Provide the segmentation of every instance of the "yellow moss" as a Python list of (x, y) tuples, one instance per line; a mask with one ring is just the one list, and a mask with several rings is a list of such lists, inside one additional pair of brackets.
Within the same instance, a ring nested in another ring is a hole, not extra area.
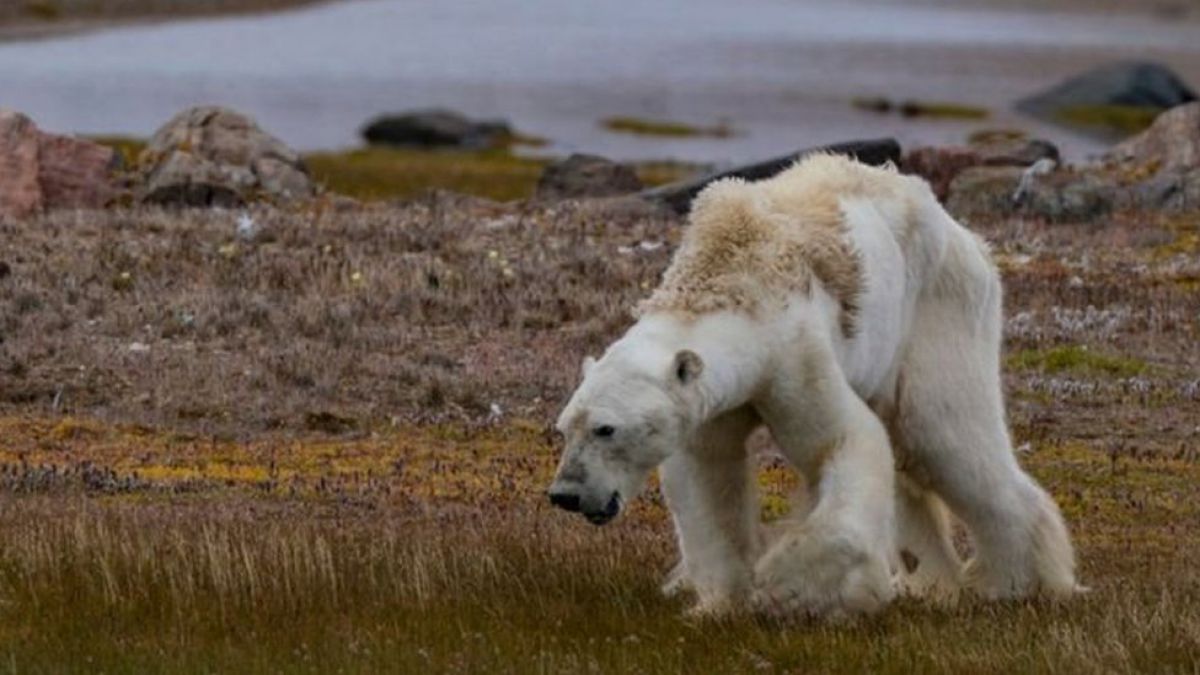
[(1064, 123), (1080, 126), (1106, 129), (1129, 135), (1147, 129), (1162, 111), (1161, 109), (1136, 106), (1110, 105), (1082, 105), (1060, 108), (1054, 116)]

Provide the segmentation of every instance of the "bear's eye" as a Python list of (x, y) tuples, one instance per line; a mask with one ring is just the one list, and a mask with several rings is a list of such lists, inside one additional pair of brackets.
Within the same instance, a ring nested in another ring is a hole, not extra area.
[(615, 433), (615, 428), (610, 425), (602, 425), (594, 428), (593, 433), (596, 437), (605, 438), (612, 437)]

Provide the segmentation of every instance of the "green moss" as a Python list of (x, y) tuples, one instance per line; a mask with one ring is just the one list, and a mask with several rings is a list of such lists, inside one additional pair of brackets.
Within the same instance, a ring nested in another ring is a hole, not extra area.
[(663, 120), (655, 120), (624, 116), (613, 116), (600, 121), (601, 126), (610, 131), (640, 135), (683, 138), (688, 137), (704, 137), (725, 138), (735, 135), (734, 131), (725, 120), (712, 127), (699, 127), (679, 122)]
[(968, 105), (944, 102), (924, 102), (908, 100), (900, 104), (898, 108), (901, 114), (907, 117), (921, 117), (967, 119), (983, 119), (988, 117), (989, 113), (986, 109)]
[(333, 191), (363, 200), (374, 200), (416, 197), (432, 189), (442, 189), (504, 201), (530, 197), (545, 164), (546, 160), (517, 157), (504, 150), (468, 151), (441, 151), (389, 148), (369, 148), (347, 152), (315, 153), (305, 157), (305, 161), (315, 179)]
[[(314, 178), (332, 191), (367, 201), (417, 197), (432, 189), (441, 189), (503, 201), (530, 198), (549, 159), (520, 157), (505, 150), (465, 151), (447, 151), (389, 148), (370, 148), (345, 152), (313, 153), (304, 158)], [(653, 186), (670, 182), (692, 175), (698, 169), (691, 165), (663, 162), (646, 162), (634, 167), (644, 184)]]
[(1089, 106), (1074, 106), (1062, 108), (1055, 113), (1055, 117), (1063, 123), (1068, 125), (1103, 129), (1117, 132), (1123, 135), (1130, 135), (1141, 131), (1149, 127), (1162, 110), (1157, 108), (1117, 105), (1093, 105)]
[(1087, 347), (1078, 345), (1067, 345), (1044, 350), (1024, 350), (1008, 356), (1008, 364), (1011, 369), (1039, 370), (1048, 374), (1065, 373), (1130, 377), (1144, 373), (1149, 367), (1144, 361), (1129, 357), (1108, 355), (1091, 351)]

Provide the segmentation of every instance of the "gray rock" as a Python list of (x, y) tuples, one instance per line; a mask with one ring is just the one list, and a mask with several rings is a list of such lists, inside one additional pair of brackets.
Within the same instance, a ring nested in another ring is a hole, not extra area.
[(315, 189), (299, 154), (278, 139), (259, 128), (253, 119), (231, 110), (215, 107), (198, 107), (182, 111), (154, 134), (138, 161), (143, 171), (137, 196), (140, 201), (151, 204), (205, 207), (212, 206), (231, 207), (262, 197), (284, 202), (311, 197)]
[(597, 156), (584, 154), (573, 154), (567, 158), (548, 165), (539, 180), (536, 190), (536, 197), (542, 199), (559, 199), (589, 197), (608, 197), (636, 192), (644, 187), (632, 167)]
[(1155, 110), (1164, 110), (1197, 100), (1195, 92), (1166, 66), (1152, 62), (1117, 62), (1096, 68), (1071, 78), (1047, 90), (1019, 101), (1016, 109), (1051, 122), (1072, 126), (1062, 113), (1072, 109), (1102, 106), (1117, 106)]
[(1121, 200), (1122, 188), (1111, 179), (1099, 173), (1063, 171), (1027, 179), (1025, 189), (1017, 193), (1026, 169), (1015, 167), (975, 167), (961, 172), (951, 184), (946, 205), (948, 212), (960, 218), (994, 218), (1019, 214), (1055, 221), (1086, 221), (1108, 213)]
[(1175, 73), (1165, 66), (1151, 62), (1119, 62), (1098, 67), (1071, 78), (1045, 91), (1017, 102), (1018, 109), (1033, 113), (1056, 110), (1066, 106), (1117, 105), (1167, 109), (1197, 100), (1196, 95)]
[(1027, 167), (1043, 159), (1048, 159), (1057, 163), (1060, 159), (1059, 149), (1052, 143), (1042, 139), (1018, 137), (1003, 138), (999, 137), (971, 143), (970, 147), (979, 155), (981, 164), (987, 166), (1008, 166)]
[(513, 133), (506, 122), (499, 120), (476, 121), (454, 111), (443, 109), (427, 109), (392, 115), (386, 115), (369, 122), (361, 133), (369, 144), (417, 147), (454, 147), (468, 149), (476, 149), (494, 146)]

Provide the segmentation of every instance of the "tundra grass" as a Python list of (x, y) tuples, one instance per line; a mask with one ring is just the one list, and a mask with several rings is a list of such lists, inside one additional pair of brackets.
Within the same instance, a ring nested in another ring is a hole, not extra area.
[[(1200, 465), (1195, 458), (1121, 458), (1116, 462), (1084, 443), (1041, 444), (1025, 462), (1057, 495), (1074, 532), (1089, 593), (1068, 602), (964, 603), (950, 608), (905, 598), (876, 617), (834, 625), (803, 621), (777, 623), (746, 615), (706, 621), (683, 616), (687, 601), (663, 599), (656, 587), (674, 559), (671, 528), (661, 499), (643, 499), (625, 518), (602, 530), (545, 506), (541, 492), (554, 466), (554, 444), (534, 426), (404, 428), (359, 441), (273, 440), (215, 445), (77, 419), (56, 421), (8, 418), (3, 423), (3, 497), (0, 501), (0, 658), (13, 672), (580, 672), (1047, 672), (1193, 672), (1200, 663), (1200, 538)], [(144, 467), (193, 465), (194, 474), (154, 473)], [(310, 488), (324, 482), (323, 490), (288, 488), (300, 476)], [(231, 476), (225, 462), (244, 462), (245, 472)]]

